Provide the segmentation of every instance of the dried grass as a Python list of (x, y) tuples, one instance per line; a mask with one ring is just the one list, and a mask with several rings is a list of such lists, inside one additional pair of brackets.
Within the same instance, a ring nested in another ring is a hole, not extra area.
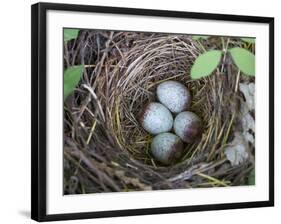
[[(65, 66), (82, 63), (86, 65), (82, 81), (73, 95), (65, 103), (64, 159), (65, 194), (78, 193), (148, 190), (219, 186), (240, 185), (245, 181), (245, 175), (251, 167), (249, 163), (233, 168), (229, 164), (225, 158), (223, 150), (232, 136), (240, 99), (237, 89), (237, 81), (240, 77), (230, 64), (222, 63), (233, 75), (226, 73), (222, 75), (224, 68), (218, 69), (210, 76), (197, 81), (191, 80), (189, 73), (191, 66), (198, 54), (202, 51), (202, 47), (188, 35), (178, 35), (125, 32), (82, 31), (77, 40), (65, 46)], [(165, 167), (154, 160), (150, 153), (150, 144), (153, 136), (144, 131), (138, 121), (138, 115), (145, 104), (155, 100), (155, 90), (158, 84), (166, 80), (178, 80), (189, 88), (193, 97), (190, 110), (199, 115), (203, 121), (204, 130), (202, 136), (192, 144), (187, 144), (182, 158), (176, 165)], [(73, 177), (77, 177), (77, 181), (73, 184)]]

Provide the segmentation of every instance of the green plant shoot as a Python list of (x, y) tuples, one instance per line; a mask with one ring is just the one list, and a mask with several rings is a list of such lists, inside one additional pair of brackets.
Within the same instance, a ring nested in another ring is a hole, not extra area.
[(193, 79), (197, 79), (210, 75), (216, 68), (219, 64), (221, 59), (222, 52), (218, 50), (210, 50), (198, 56), (196, 60), (191, 69), (191, 78)]
[(77, 85), (81, 77), (81, 75), (83, 71), (84, 66), (82, 65), (78, 65), (80, 66), (74, 66), (69, 68), (64, 71), (64, 100), (72, 93), (74, 89)]
[(253, 54), (249, 51), (243, 48), (237, 47), (236, 47), (229, 50), (231, 56), (235, 64), (245, 75), (254, 76), (255, 76), (255, 55)]
[(64, 41), (66, 42), (72, 39), (73, 39), (77, 38), (79, 31), (79, 29), (71, 29), (68, 28), (64, 29)]
[(242, 41), (243, 39), (243, 41), (248, 43), (255, 44), (255, 38), (241, 38)]

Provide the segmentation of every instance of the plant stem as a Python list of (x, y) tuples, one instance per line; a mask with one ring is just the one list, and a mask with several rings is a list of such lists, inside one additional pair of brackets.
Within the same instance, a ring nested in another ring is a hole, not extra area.
[(221, 37), (222, 45), (222, 50), (225, 51), (225, 44), (224, 39), (225, 38)]
[(206, 50), (202, 44), (200, 40), (197, 40), (197, 41), (204, 52), (206, 52)]
[(222, 49), (224, 53), (223, 59), (223, 63), (222, 64), (220, 73), (223, 73), (224, 68), (225, 64), (226, 57), (229, 43), (230, 39), (231, 38), (227, 38), (227, 42), (226, 45), (225, 45), (223, 37), (221, 37), (222, 43), (222, 45), (223, 49)]
[(239, 69), (237, 76), (235, 88), (235, 92), (239, 91), (238, 90), (239, 81), (240, 77), (240, 71)]

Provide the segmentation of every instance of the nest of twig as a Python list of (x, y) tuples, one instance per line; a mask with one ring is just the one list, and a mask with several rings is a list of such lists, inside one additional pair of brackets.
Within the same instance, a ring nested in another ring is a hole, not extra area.
[[(84, 63), (85, 69), (82, 80), (72, 96), (65, 101), (64, 138), (64, 163), (65, 193), (85, 193), (168, 189), (240, 185), (245, 182), (245, 174), (249, 172), (252, 165), (248, 162), (233, 168), (226, 159), (222, 150), (233, 137), (234, 130), (239, 124), (237, 117), (241, 96), (237, 90), (237, 76), (228, 74), (236, 71), (231, 64), (223, 62), (221, 66), (210, 76), (199, 80), (191, 80), (189, 72), (196, 57), (203, 51), (201, 46), (188, 35), (178, 35), (126, 32), (113, 32), (91, 31), (81, 31), (78, 39), (69, 43), (65, 47), (65, 66)], [(150, 144), (153, 136), (144, 131), (138, 120), (138, 114), (147, 102), (156, 101), (155, 90), (158, 84), (167, 80), (176, 80), (188, 87), (192, 95), (191, 111), (195, 112), (203, 121), (203, 133), (193, 144), (186, 144), (183, 156), (177, 163), (171, 166), (165, 166), (155, 161), (150, 152)]]

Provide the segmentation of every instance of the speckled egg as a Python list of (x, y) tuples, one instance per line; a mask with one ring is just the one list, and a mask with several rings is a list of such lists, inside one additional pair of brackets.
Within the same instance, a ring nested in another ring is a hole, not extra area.
[(189, 106), (191, 101), (191, 97), (190, 92), (184, 85), (179, 82), (175, 81), (166, 81), (157, 86), (157, 97), (160, 102), (168, 108), (171, 112), (175, 113), (179, 113), (183, 111), (188, 109)]
[(189, 143), (193, 142), (197, 136), (201, 133), (202, 127), (202, 122), (200, 118), (194, 113), (189, 111), (185, 111), (180, 113), (175, 117), (173, 128), (174, 128), (174, 131), (184, 142)]
[(151, 146), (151, 152), (155, 159), (160, 162), (166, 165), (172, 164), (173, 163), (178, 159), (179, 159), (182, 154), (183, 150), (183, 143), (180, 138), (176, 135), (171, 133), (165, 132), (167, 133), (163, 133), (159, 134), (153, 138)]
[(153, 102), (147, 105), (143, 110), (140, 115), (140, 121), (143, 128), (148, 132), (155, 135), (163, 132), (167, 132), (171, 130), (173, 126), (173, 117), (171, 113), (166, 107), (159, 103)]

